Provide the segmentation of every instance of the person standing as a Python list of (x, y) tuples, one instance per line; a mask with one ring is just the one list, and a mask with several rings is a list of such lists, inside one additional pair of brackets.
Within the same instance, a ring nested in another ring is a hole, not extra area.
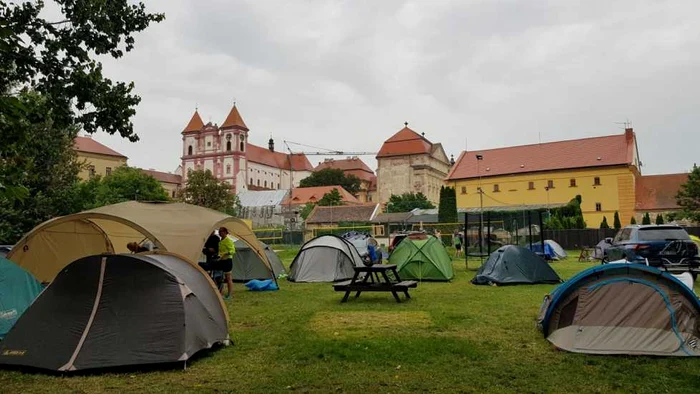
[(233, 239), (228, 236), (230, 231), (225, 227), (220, 227), (219, 232), (220, 240), (218, 246), (218, 250), (219, 260), (216, 267), (224, 273), (224, 278), (227, 284), (228, 289), (228, 293), (225, 298), (228, 299), (232, 296), (233, 292), (232, 271), (233, 263), (232, 259), (236, 252)]
[(457, 231), (456, 231), (453, 237), (453, 241), (456, 252), (455, 253), (455, 258), (457, 258), (461, 257), (462, 253), (462, 241), (461, 234)]

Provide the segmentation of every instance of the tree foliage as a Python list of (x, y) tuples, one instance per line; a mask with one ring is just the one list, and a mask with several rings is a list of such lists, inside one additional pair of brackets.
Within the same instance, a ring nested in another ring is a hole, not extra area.
[(643, 217), (642, 221), (642, 225), (650, 225), (651, 223), (651, 219), (649, 214), (647, 211)]
[(606, 216), (603, 216), (603, 219), (600, 225), (600, 228), (603, 229), (609, 229), (610, 227), (607, 220)]
[(456, 223), (458, 220), (458, 215), (456, 197), (456, 193), (455, 188), (449, 187), (441, 186), (440, 193), (440, 203), (438, 209), (438, 221), (441, 223)]
[(181, 192), (181, 197), (184, 202), (220, 211), (236, 217), (240, 211), (240, 202), (237, 197), (231, 191), (231, 186), (227, 183), (223, 181), (219, 181), (209, 170), (188, 171), (186, 186)]
[(550, 210), (551, 215), (544, 223), (545, 228), (550, 229), (581, 229), (586, 228), (586, 223), (583, 217), (582, 211), (580, 207), (582, 200), (581, 196), (577, 195), (564, 206)]
[(338, 189), (334, 189), (329, 192), (324, 194), (322, 198), (318, 201), (318, 205), (323, 206), (338, 206), (343, 204), (342, 197)]
[(677, 203), (682, 209), (681, 215), (695, 222), (700, 222), (700, 168), (696, 165), (694, 165), (686, 183), (682, 185), (676, 196)]
[[(169, 198), (167, 192), (157, 180), (139, 169), (126, 166), (121, 166), (114, 169), (110, 175), (105, 177), (97, 177), (80, 185), (80, 189), (83, 201), (88, 205), (84, 208), (93, 208), (132, 200), (139, 201), (167, 201)], [(91, 193), (93, 200), (89, 201)]]
[[(131, 121), (140, 98), (132, 93), (133, 83), (114, 82), (103, 75), (101, 63), (96, 60), (97, 56), (120, 57), (134, 47), (134, 33), (144, 30), (152, 22), (163, 21), (163, 14), (149, 14), (142, 3), (134, 4), (126, 0), (55, 0), (62, 13), (60, 20), (53, 21), (45, 20), (44, 1), (27, 1), (8, 3), (0, 0), (0, 115), (0, 133), (3, 142), (0, 146), (0, 168), (13, 161), (17, 170), (16, 161), (22, 161), (23, 147), (33, 144), (31, 133), (34, 127), (44, 124), (49, 117), (54, 130), (65, 132), (68, 136), (80, 128), (91, 134), (101, 129), (110, 134), (118, 134), (133, 141), (138, 140)], [(0, 197), (20, 202), (32, 192), (31, 186), (22, 184), (23, 174), (6, 169), (0, 173)], [(42, 103), (44, 110), (40, 115), (21, 95), (30, 91), (35, 92), (46, 100)]]
[(655, 221), (655, 224), (659, 225), (663, 225), (664, 223), (664, 219), (662, 215), (661, 214), (657, 214)]
[(632, 225), (636, 225), (637, 223), (636, 219), (633, 215), (630, 221), (631, 226)]
[(300, 187), (332, 186), (341, 186), (346, 190), (355, 196), (359, 191), (361, 182), (359, 178), (351, 174), (346, 175), (341, 169), (331, 168), (325, 168), (311, 174), (311, 175), (300, 181)]
[(416, 208), (423, 209), (432, 209), (436, 207), (429, 201), (425, 195), (419, 192), (420, 193), (406, 193), (399, 195), (391, 195), (387, 207), (387, 212), (408, 212)]
[(314, 208), (317, 205), (313, 203), (307, 203), (301, 210), (299, 214), (302, 219), (306, 220), (311, 212)]
[(620, 214), (616, 211), (614, 215), (614, 226), (613, 224), (614, 229), (618, 230), (622, 227), (619, 215)]

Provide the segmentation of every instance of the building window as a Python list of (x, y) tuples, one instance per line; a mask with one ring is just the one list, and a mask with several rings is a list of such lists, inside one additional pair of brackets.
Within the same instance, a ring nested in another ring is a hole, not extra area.
[(190, 145), (188, 148), (188, 155), (190, 155), (190, 157), (193, 153), (193, 147)]
[(280, 189), (280, 183), (277, 183), (277, 189)]
[(461, 189), (461, 194), (467, 194), (467, 190), (466, 186), (462, 186)]
[(251, 177), (249, 182), (250, 186), (253, 186), (254, 183), (252, 178)]
[(257, 183), (258, 188), (260, 185), (260, 181), (258, 178)]
[(231, 166), (230, 164), (226, 166), (226, 173), (229, 174), (231, 173)]
[(597, 212), (601, 212), (602, 210), (602, 204), (600, 203), (596, 203), (595, 205), (595, 209)]
[(529, 182), (528, 183), (528, 190), (534, 190), (535, 188), (534, 183), (535, 182), (531, 181)]
[(499, 192), (500, 190), (499, 191), (499, 186), (498, 184), (494, 184), (493, 187), (493, 192)]
[(267, 181), (264, 181), (264, 187), (267, 188)]
[(599, 186), (601, 185), (600, 178), (601, 177), (594, 177), (594, 186)]
[(548, 180), (547, 183), (547, 188), (550, 189), (554, 188), (554, 184), (553, 180)]
[(209, 140), (207, 143), (207, 147), (211, 147), (211, 143)]
[(231, 141), (227, 141), (226, 145), (226, 149), (227, 151), (231, 151), (232, 146), (231, 145)]
[(245, 149), (245, 141), (243, 136), (240, 136), (240, 151), (244, 151)]
[(570, 187), (574, 187), (578, 186), (576, 184), (576, 179), (572, 178), (571, 180), (570, 178)]
[(110, 176), (112, 172), (112, 168), (110, 167), (106, 167), (105, 172), (106, 176)]
[(174, 189), (171, 193), (172, 198), (175, 198), (176, 196), (176, 192)]
[(90, 179), (93, 179), (96, 175), (95, 166), (93, 165), (89, 165), (88, 168), (88, 174)]

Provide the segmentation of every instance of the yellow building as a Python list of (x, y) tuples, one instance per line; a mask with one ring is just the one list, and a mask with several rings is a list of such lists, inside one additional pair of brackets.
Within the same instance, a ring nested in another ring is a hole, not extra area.
[(141, 168), (141, 171), (157, 180), (163, 187), (166, 191), (169, 197), (173, 199), (177, 197), (181, 189), (182, 183), (182, 179), (181, 175), (157, 171), (153, 169), (146, 170)]
[[(564, 205), (577, 195), (582, 195), (581, 209), (588, 227), (599, 227), (603, 217), (607, 217), (608, 222), (612, 227), (614, 212), (619, 212), (622, 224), (628, 224), (635, 213), (636, 196), (635, 185), (640, 177), (638, 152), (635, 134), (629, 127), (623, 134), (574, 140), (502, 148), (471, 152), (463, 152), (446, 178), (446, 184), (455, 187), (458, 208), (479, 208), (483, 202), (483, 208), (510, 206), (534, 206), (544, 208)], [(483, 189), (483, 196), (478, 192)]]
[(120, 166), (126, 165), (127, 161), (127, 157), (115, 151), (87, 136), (80, 136), (75, 139), (74, 148), (78, 156), (78, 160), (84, 164), (79, 175), (81, 179), (86, 180), (91, 179), (98, 175), (103, 176), (110, 175), (112, 170)]

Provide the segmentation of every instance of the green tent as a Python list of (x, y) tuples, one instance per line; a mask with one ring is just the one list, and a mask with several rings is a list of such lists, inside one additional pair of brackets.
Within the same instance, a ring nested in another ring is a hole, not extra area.
[(42, 290), (42, 285), (29, 273), (9, 260), (0, 257), (0, 340), (6, 335), (14, 325), (17, 320), (32, 303)]
[(411, 237), (407, 237), (394, 249), (389, 258), (389, 263), (397, 265), (398, 272), (402, 279), (445, 281), (451, 280), (454, 276), (451, 258), (445, 248), (438, 239), (429, 235), (426, 239), (411, 239)]

